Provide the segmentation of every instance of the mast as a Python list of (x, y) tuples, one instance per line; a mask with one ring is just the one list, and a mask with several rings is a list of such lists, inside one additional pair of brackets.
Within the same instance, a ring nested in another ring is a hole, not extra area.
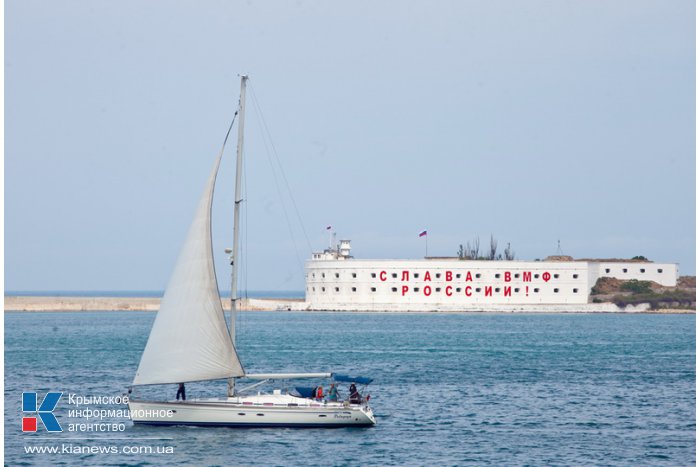
[[(237, 289), (238, 275), (238, 254), (240, 222), (241, 185), (243, 154), (246, 85), (248, 77), (247, 75), (241, 75), (241, 82), (239, 108), (239, 116), (236, 167), (234, 210), (233, 245), (232, 249), (231, 264), (232, 268), (231, 279), (231, 301), (229, 330), (234, 347), (236, 338), (235, 327), (235, 312), (237, 311), (239, 304)], [(235, 390), (235, 378), (229, 378), (228, 383), (228, 396), (233, 397)]]

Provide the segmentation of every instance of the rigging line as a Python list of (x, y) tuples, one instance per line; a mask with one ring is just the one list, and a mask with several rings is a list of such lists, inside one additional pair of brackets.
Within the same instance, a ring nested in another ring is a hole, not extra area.
[[(303, 262), (299, 253), (299, 249), (294, 235), (293, 228), (291, 224), (280, 186), (276, 170), (271, 155), (270, 148), (264, 134), (263, 135), (263, 143), (273, 176), (274, 181), (280, 201), (289, 232), (295, 251), (296, 257), (302, 271), (304, 268)], [(256, 115), (262, 128), (261, 117), (261, 113), (258, 107), (254, 106), (256, 109)]]
[(237, 110), (236, 110), (227, 131), (219, 154), (220, 158), (223, 153), (230, 134), (234, 124), (235, 120), (238, 115), (239, 111)]
[[(221, 159), (223, 155), (226, 145), (237, 116), (238, 116), (239, 110), (236, 110), (227, 131), (219, 153), (218, 158)], [(222, 292), (218, 289), (218, 280), (217, 282), (217, 291), (220, 297)], [(212, 251), (213, 249), (213, 241), (212, 243)], [(213, 257), (213, 250), (212, 255)], [(216, 270), (215, 273), (216, 276)]]
[[(236, 110), (230, 124), (228, 128), (223, 142), (219, 153), (218, 158), (221, 159), (223, 155), (225, 148), (236, 119), (239, 113), (239, 110)], [(218, 287), (218, 280), (217, 283), (217, 293), (221, 299), (221, 292)], [(234, 334), (234, 347), (238, 338)], [(213, 250), (213, 241), (212, 244), (212, 258), (214, 253)], [(214, 265), (214, 273), (216, 277), (216, 269)], [(227, 328), (227, 333), (229, 328), (230, 324)]]
[(263, 127), (268, 138), (275, 158), (279, 167), (293, 206), (299, 223), (305, 238), (310, 254), (313, 249), (307, 233), (298, 208), (287, 179), (285, 173), (284, 169), (279, 158), (273, 141), (262, 111), (257, 100), (255, 92), (251, 84), (251, 94), (253, 98), (253, 102), (263, 123)]
[[(267, 142), (264, 142), (266, 152), (273, 176), (273, 178), (280, 201), (290, 237), (294, 247), (295, 255), (302, 271), (304, 267), (294, 233), (292, 224), (289, 218), (287, 207), (286, 207), (280, 186), (277, 173), (272, 160)], [(262, 141), (265, 141), (264, 137)]]
[[(246, 299), (249, 299), (248, 290), (249, 262), (248, 259), (249, 248), (248, 238), (248, 212), (247, 203), (243, 204), (244, 214), (244, 240), (245, 250), (243, 266), (245, 271), (242, 278), (243, 287)], [(248, 187), (247, 182), (247, 165), (245, 157), (242, 162), (243, 170), (243, 183), (244, 199), (248, 199), (247, 190)]]
[[(248, 276), (248, 229), (247, 202), (243, 202), (242, 207), (244, 214), (244, 221), (243, 238), (239, 246), (239, 263), (241, 266), (241, 273), (238, 278), (238, 290), (242, 292), (243, 297), (248, 301), (248, 284), (247, 280)], [(237, 328), (236, 336), (237, 342), (237, 346), (240, 341), (240, 336), (244, 336), (246, 331), (246, 325), (242, 311), (242, 307), (239, 307), (235, 317)], [(245, 156), (242, 161), (242, 201), (248, 200), (247, 191), (247, 166)], [(239, 296), (242, 294), (239, 291)]]

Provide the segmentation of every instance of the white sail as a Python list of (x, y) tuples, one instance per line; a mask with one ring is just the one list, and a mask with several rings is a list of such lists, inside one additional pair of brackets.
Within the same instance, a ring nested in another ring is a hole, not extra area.
[(243, 376), (244, 371), (231, 340), (225, 321), (214, 268), (211, 235), (211, 211), (214, 187), (221, 158), (221, 153), (217, 159), (197, 209), (192, 223), (163, 298), (133, 382), (134, 385), (175, 383)]

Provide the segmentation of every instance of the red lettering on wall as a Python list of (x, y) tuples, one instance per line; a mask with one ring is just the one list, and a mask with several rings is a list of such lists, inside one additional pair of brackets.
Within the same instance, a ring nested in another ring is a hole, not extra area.
[(492, 286), (486, 286), (484, 290), (485, 290), (484, 296), (492, 296)]
[(386, 281), (386, 271), (381, 271), (379, 275), (380, 280), (382, 281)]
[(551, 278), (551, 274), (548, 272), (546, 272), (542, 274), (542, 279), (546, 282), (548, 282)]
[(472, 294), (472, 287), (470, 286), (466, 286), (465, 289), (465, 295), (470, 297)]
[(423, 290), (425, 296), (430, 296), (432, 292), (431, 287), (429, 286), (425, 286)]
[(404, 296), (409, 289), (409, 287), (405, 285), (403, 286), (402, 287), (402, 296)]
[(469, 271), (467, 271), (465, 281), (473, 281), (471, 272)]
[(504, 278), (505, 282), (510, 282), (511, 280), (511, 273), (510, 271), (506, 271), (504, 274)]
[(523, 282), (531, 282), (532, 278), (531, 277), (531, 272), (529, 272), (525, 271), (524, 273), (523, 271)]
[(403, 272), (402, 270), (402, 275), (401, 280), (404, 281), (408, 281), (409, 279), (409, 271), (405, 270)]
[(511, 291), (511, 286), (508, 286), (504, 287), (504, 296), (506, 297), (511, 296), (512, 292)]
[(424, 281), (431, 281), (431, 277), (429, 271), (426, 271), (424, 278)]
[(445, 294), (448, 296), (452, 296), (452, 286), (450, 285), (451, 286), (447, 286), (445, 290)]
[(448, 281), (452, 281), (453, 275), (452, 271), (446, 271), (445, 276), (445, 280)]
[(529, 296), (529, 286), (526, 286), (526, 296)]

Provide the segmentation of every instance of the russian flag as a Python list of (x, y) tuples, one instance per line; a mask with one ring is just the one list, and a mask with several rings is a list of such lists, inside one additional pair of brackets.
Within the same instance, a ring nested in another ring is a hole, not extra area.
[(424, 230), (419, 233), (419, 237), (422, 237), (427, 236), (427, 230)]

